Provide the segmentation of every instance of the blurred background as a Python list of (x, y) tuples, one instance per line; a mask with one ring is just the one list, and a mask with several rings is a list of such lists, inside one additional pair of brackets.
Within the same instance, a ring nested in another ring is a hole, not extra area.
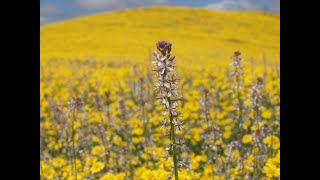
[(203, 8), (219, 10), (228, 11), (262, 11), (276, 14), (280, 14), (280, 0), (40, 0), (40, 25), (46, 24), (52, 22), (59, 21), (72, 18), (96, 13), (125, 9), (141, 7), (156, 6), (162, 5), (165, 6), (179, 6), (199, 8)]

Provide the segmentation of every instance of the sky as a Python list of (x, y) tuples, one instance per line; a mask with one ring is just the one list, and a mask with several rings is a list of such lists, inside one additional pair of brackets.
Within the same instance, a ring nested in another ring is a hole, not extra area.
[(280, 0), (40, 0), (40, 25), (72, 18), (82, 16), (103, 12), (140, 7), (153, 6), (163, 5), (170, 6), (181, 6), (203, 8), (225, 11), (235, 10), (239, 11), (262, 11), (281, 15), (280, 14)]

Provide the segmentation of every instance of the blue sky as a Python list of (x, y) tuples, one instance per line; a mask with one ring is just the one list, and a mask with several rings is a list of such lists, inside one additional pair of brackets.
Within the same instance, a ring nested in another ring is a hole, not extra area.
[(242, 11), (254, 10), (263, 11), (273, 13), (280, 14), (280, 0), (40, 0), (40, 24), (44, 24), (56, 21), (60, 21), (65, 19), (97, 13), (138, 7), (153, 6), (161, 5), (178, 6), (183, 6), (213, 9), (225, 11), (234, 10), (244, 10)]

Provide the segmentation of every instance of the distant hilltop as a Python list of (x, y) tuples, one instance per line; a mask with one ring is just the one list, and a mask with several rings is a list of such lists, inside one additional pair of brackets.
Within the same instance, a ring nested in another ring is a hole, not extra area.
[(138, 61), (145, 60), (154, 48), (156, 41), (162, 39), (170, 41), (174, 44), (174, 54), (184, 60), (195, 60), (198, 62), (206, 62), (226, 60), (227, 62), (234, 51), (241, 51), (244, 56), (251, 57), (258, 59), (265, 53), (270, 60), (278, 61), (280, 48), (280, 17), (276, 15), (259, 12), (225, 12), (206, 9), (177, 7), (150, 7), (116, 11), (85, 16), (45, 25), (40, 27), (40, 56), (41, 60), (46, 60), (52, 58), (83, 58), (89, 56), (99, 59), (115, 59), (120, 58)]

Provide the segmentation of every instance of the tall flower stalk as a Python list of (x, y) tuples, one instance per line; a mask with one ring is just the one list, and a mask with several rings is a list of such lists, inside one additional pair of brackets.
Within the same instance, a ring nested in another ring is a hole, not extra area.
[[(150, 156), (149, 147), (151, 144), (152, 146), (152, 139), (149, 128), (150, 122), (149, 124), (149, 119), (146, 115), (146, 109), (145, 105), (147, 101), (148, 98), (149, 100), (149, 95), (147, 94), (146, 82), (145, 78), (141, 77), (140, 79), (139, 77), (139, 82), (137, 87), (139, 94), (138, 100), (141, 112), (140, 119), (142, 120), (143, 124), (143, 129), (144, 129), (143, 133), (143, 137), (144, 149), (146, 153), (147, 157), (147, 161), (152, 160)], [(148, 163), (147, 166), (148, 168)]]
[(263, 151), (267, 150), (265, 146), (262, 142), (262, 140), (264, 136), (265, 127), (264, 126), (260, 127), (261, 125), (261, 116), (262, 100), (262, 96), (261, 92), (264, 86), (264, 78), (260, 77), (252, 84), (250, 95), (251, 93), (251, 101), (252, 107), (254, 114), (254, 124), (257, 128), (254, 132), (253, 138), (254, 144), (254, 148), (259, 148), (260, 152), (258, 153), (254, 152), (254, 170), (252, 174), (252, 177), (254, 177), (256, 171), (260, 169), (260, 161), (264, 158), (260, 156), (263, 155)]
[(241, 91), (243, 83), (243, 71), (242, 58), (240, 57), (241, 53), (237, 51), (234, 54), (232, 57), (232, 61), (231, 65), (233, 69), (232, 73), (231, 75), (235, 77), (235, 87), (234, 87), (237, 98), (237, 104), (235, 107), (236, 110), (238, 110), (239, 114), (240, 115), (236, 116), (237, 120), (239, 120), (241, 126), (243, 119), (243, 102), (241, 98)]
[(215, 139), (214, 131), (212, 127), (209, 124), (209, 119), (210, 111), (209, 106), (210, 108), (209, 95), (209, 90), (205, 88), (205, 89), (202, 90), (202, 94), (204, 95), (200, 100), (200, 107), (202, 111), (202, 115), (205, 121), (206, 127), (207, 128), (204, 128), (202, 137), (204, 141), (205, 146), (204, 148), (206, 153), (208, 157), (208, 164), (212, 163), (211, 175), (211, 179), (213, 178), (214, 170), (213, 165), (213, 161), (212, 148), (210, 148), (210, 145), (214, 143)]
[(72, 164), (74, 172), (75, 178), (75, 180), (77, 180), (77, 176), (76, 157), (75, 140), (75, 134), (74, 123), (76, 120), (76, 111), (80, 111), (81, 105), (82, 107), (82, 102), (80, 98), (71, 98), (69, 102), (68, 101), (69, 114), (72, 114), (72, 123), (71, 127), (72, 133), (71, 131), (72, 137), (72, 142), (73, 160), (73, 164)]
[[(159, 96), (157, 98), (162, 106), (164, 107), (164, 113), (165, 117), (161, 124), (161, 128), (167, 130), (168, 126), (170, 130), (166, 132), (171, 142), (167, 145), (166, 149), (165, 160), (167, 160), (169, 154), (172, 154), (173, 162), (173, 171), (175, 179), (178, 180), (178, 167), (185, 165), (183, 162), (178, 162), (178, 147), (182, 151), (185, 145), (184, 139), (182, 137), (176, 138), (176, 131), (181, 131), (183, 127), (183, 123), (180, 119), (181, 115), (176, 109), (178, 102), (182, 100), (177, 90), (178, 88), (178, 79), (174, 73), (174, 62), (175, 56), (170, 55), (172, 43), (165, 41), (159, 41), (155, 44), (158, 50), (153, 53), (156, 58), (156, 60), (152, 62), (155, 66), (156, 77), (158, 81), (155, 86), (155, 89)], [(171, 179), (172, 177), (171, 175), (166, 179)], [(169, 117), (169, 123), (168, 119)]]
[(235, 87), (232, 88), (232, 92), (235, 93), (237, 102), (234, 106), (236, 123), (237, 123), (239, 130), (236, 137), (237, 140), (233, 141), (236, 145), (235, 147), (237, 147), (236, 149), (240, 152), (239, 163), (238, 163), (240, 167), (239, 168), (241, 172), (242, 176), (244, 173), (243, 162), (245, 154), (245, 150), (242, 146), (241, 141), (241, 135), (245, 133), (244, 132), (243, 125), (247, 117), (244, 116), (245, 112), (244, 103), (244, 99), (242, 99), (243, 93), (242, 95), (243, 90), (244, 80), (244, 73), (243, 60), (240, 55), (242, 54), (238, 51), (236, 51), (232, 57), (232, 61), (231, 66), (232, 68), (231, 75), (234, 79), (235, 83)]

